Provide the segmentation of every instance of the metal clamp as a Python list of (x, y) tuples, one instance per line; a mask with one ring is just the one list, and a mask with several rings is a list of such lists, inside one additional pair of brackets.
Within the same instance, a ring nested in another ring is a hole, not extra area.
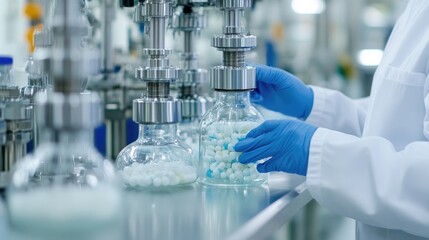
[(170, 67), (159, 69), (148, 67), (143, 67), (145, 68), (139, 67), (141, 68), (137, 68), (135, 73), (135, 77), (139, 79), (149, 81), (147, 80), (160, 81), (168, 81), (170, 82), (176, 79), (181, 77), (182, 73), (182, 70), (178, 68)]
[(181, 121), (181, 101), (176, 99), (171, 98), (167, 99), (159, 98), (145, 98), (141, 99), (135, 99), (133, 102), (133, 121), (142, 124), (149, 124), (172, 123), (176, 123)]
[(239, 67), (238, 68), (232, 67), (222, 66), (218, 66), (212, 68), (210, 72), (211, 79), (210, 83), (212, 88), (216, 90), (237, 91), (246, 91), (251, 90), (256, 88), (256, 68), (249, 66), (243, 67), (245, 68)]
[(250, 35), (218, 35), (212, 38), (211, 46), (224, 50), (232, 49), (235, 51), (247, 51), (257, 46), (257, 41), (256, 36)]
[(223, 9), (239, 9), (250, 8), (252, 4), (252, 0), (217, 0), (216, 3), (216, 7)]

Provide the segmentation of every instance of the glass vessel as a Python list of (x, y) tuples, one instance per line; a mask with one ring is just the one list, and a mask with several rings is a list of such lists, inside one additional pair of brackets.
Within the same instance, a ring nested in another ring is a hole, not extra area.
[(260, 174), (256, 169), (256, 164), (253, 163), (244, 165), (238, 162), (239, 153), (234, 151), (234, 147), (237, 142), (244, 139), (248, 132), (259, 125), (263, 120), (262, 116), (257, 109), (251, 105), (249, 91), (238, 92), (230, 91), (228, 92), (217, 92), (217, 100), (215, 104), (203, 117), (200, 128), (201, 133), (199, 167), (199, 173), (200, 181), (207, 184), (220, 185), (259, 185), (265, 182), (267, 178), (266, 174)]
[[(113, 164), (101, 156), (93, 146), (90, 130), (86, 128), (58, 130), (41, 126), (40, 137), (40, 144), (33, 153), (17, 163), (16, 167), (12, 175), (11, 182), (7, 190), (7, 199), (10, 224), (18, 231), (42, 234), (57, 234), (62, 236), (56, 239), (65, 239), (64, 236), (92, 233), (113, 227), (118, 224), (122, 207), (121, 198), (121, 189), (115, 173)], [(38, 109), (39, 117), (44, 114)], [(43, 122), (44, 118), (40, 118), (37, 122)]]
[(200, 122), (198, 118), (194, 118), (196, 119), (183, 120), (179, 123), (178, 128), (178, 135), (179, 139), (189, 146), (190, 146), (194, 155), (194, 159), (198, 159), (199, 143), (199, 126)]
[(170, 187), (184, 185), (192, 183), (197, 179), (197, 172), (191, 148), (178, 139), (177, 132), (177, 124), (141, 124), (139, 127), (139, 136), (137, 140), (129, 145), (120, 152), (117, 158), (116, 164), (116, 168), (125, 186), (129, 188), (137, 188)]

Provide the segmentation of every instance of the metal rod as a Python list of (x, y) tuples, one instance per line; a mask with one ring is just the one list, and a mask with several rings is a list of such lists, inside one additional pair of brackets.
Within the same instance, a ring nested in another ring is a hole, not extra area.
[(114, 2), (110, 0), (102, 0), (102, 13), (101, 11), (102, 18), (102, 40), (101, 44), (102, 52), (102, 71), (109, 71), (113, 70), (113, 56), (112, 33), (112, 23), (115, 17), (115, 9)]
[(165, 39), (166, 23), (166, 19), (161, 17), (153, 17), (150, 21), (150, 32), (151, 48), (156, 49), (165, 49)]

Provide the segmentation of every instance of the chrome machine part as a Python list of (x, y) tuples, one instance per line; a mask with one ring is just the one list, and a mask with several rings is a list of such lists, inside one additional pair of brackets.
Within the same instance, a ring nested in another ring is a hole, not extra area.
[(184, 38), (184, 46), (181, 58), (182, 65), (184, 72), (183, 76), (178, 80), (177, 85), (179, 94), (178, 96), (182, 101), (182, 117), (184, 121), (189, 121), (193, 119), (200, 119), (211, 105), (212, 101), (203, 96), (201, 92), (201, 84), (208, 80), (208, 74), (207, 70), (198, 68), (198, 55), (195, 49), (196, 39), (201, 30), (205, 28), (207, 24), (206, 16), (203, 11), (200, 11), (195, 7), (212, 5), (210, 1), (193, 1), (185, 0), (176, 2), (180, 10), (174, 15), (173, 28), (176, 32), (182, 33)]
[(220, 8), (224, 13), (224, 22), (223, 35), (213, 36), (211, 45), (219, 50), (223, 52), (223, 66), (213, 67), (210, 72), (211, 87), (218, 91), (250, 91), (256, 87), (256, 80), (255, 68), (250, 66), (246, 66), (245, 61), (245, 52), (250, 50), (256, 47), (256, 36), (245, 33), (245, 28), (242, 24), (242, 19), (245, 9), (250, 8), (252, 4), (252, 0), (216, 0), (216, 7)]
[(102, 113), (99, 107), (100, 102), (97, 97), (89, 93), (81, 93), (81, 80), (98, 70), (93, 63), (94, 57), (81, 47), (81, 41), (86, 29), (81, 17), (80, 5), (79, 1), (74, 1), (62, 0), (56, 2), (56, 6), (52, 30), (55, 37), (55, 43), (52, 48), (52, 53), (49, 59), (50, 73), (53, 78), (54, 92), (47, 95), (39, 95), (36, 100), (37, 106), (37, 114), (38, 124), (46, 129), (50, 129), (57, 131), (79, 129), (89, 129), (93, 128), (99, 124)]
[(2, 81), (0, 88), (0, 97), (1, 101), (0, 108), (0, 143), (2, 146), (2, 161), (0, 164), (0, 172), (9, 172), (17, 161), (23, 158), (26, 153), (26, 144), (32, 139), (33, 133), (33, 107), (30, 100), (21, 97), (19, 87), (10, 82), (10, 85)]
[[(145, 22), (146, 30), (150, 37), (150, 47), (142, 51), (149, 57), (148, 66), (144, 67), (140, 67), (136, 69), (136, 78), (145, 82), (147, 86), (145, 97), (133, 101), (133, 120), (141, 124), (165, 124), (176, 123), (181, 120), (181, 101), (171, 97), (169, 89), (171, 83), (182, 77), (182, 71), (178, 68), (170, 66), (168, 55), (172, 53), (171, 49), (166, 49), (165, 44), (165, 34), (169, 19), (173, 14), (173, 2), (170, 0), (148, 0), (142, 1), (136, 6), (134, 19), (139, 22)], [(128, 4), (127, 1), (124, 5)]]

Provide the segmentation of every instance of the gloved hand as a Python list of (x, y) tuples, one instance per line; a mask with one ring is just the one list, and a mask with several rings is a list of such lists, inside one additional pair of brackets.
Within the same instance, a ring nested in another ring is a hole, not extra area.
[(257, 165), (257, 170), (262, 173), (274, 171), (282, 171), (290, 173), (294, 173), (305, 176), (307, 173), (308, 160), (309, 156), (309, 151), (311, 140), (317, 128), (314, 126), (301, 121), (293, 120), (271, 120), (265, 122), (248, 133), (245, 139), (239, 142), (235, 146), (236, 152), (243, 152), (238, 159), (240, 163), (245, 164), (267, 158), (271, 158), (263, 163)]
[(312, 89), (308, 87), (300, 80), (291, 74), (283, 70), (262, 65), (253, 65), (256, 69), (256, 73), (257, 89), (251, 93), (251, 98), (252, 102), (260, 105), (270, 110), (282, 113), (283, 114), (301, 119), (306, 119), (312, 110), (314, 95)]

